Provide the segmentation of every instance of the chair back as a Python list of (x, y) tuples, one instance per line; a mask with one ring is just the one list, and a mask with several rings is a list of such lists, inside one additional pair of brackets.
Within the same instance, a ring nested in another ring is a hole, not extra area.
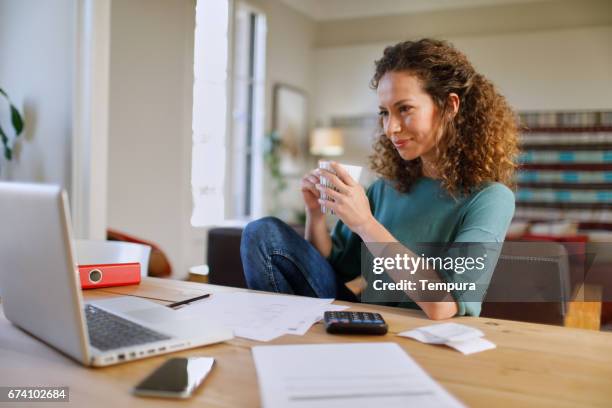
[(515, 242), (511, 241), (504, 244), (488, 290), (482, 306), (481, 316), (540, 323), (557, 324), (563, 324), (570, 298), (571, 282), (567, 249), (562, 244), (554, 242)]

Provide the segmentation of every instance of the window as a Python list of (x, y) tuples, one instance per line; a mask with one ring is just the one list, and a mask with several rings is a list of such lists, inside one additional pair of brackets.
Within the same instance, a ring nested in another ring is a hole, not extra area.
[(231, 177), (228, 186), (229, 205), (226, 207), (228, 216), (235, 219), (247, 218), (261, 215), (263, 168), (264, 108), (265, 76), (265, 45), (266, 25), (265, 16), (246, 4), (238, 2), (234, 13), (232, 81), (232, 103), (231, 136), (228, 142), (230, 154), (228, 173)]
[[(194, 61), (193, 137), (192, 164), (192, 192), (194, 205), (191, 222), (193, 226), (205, 226), (219, 224), (228, 219), (242, 219), (261, 215), (262, 209), (264, 104), (265, 66), (265, 46), (266, 24), (264, 15), (245, 4), (229, 0), (197, 1)], [(230, 13), (233, 3), (236, 8)]]

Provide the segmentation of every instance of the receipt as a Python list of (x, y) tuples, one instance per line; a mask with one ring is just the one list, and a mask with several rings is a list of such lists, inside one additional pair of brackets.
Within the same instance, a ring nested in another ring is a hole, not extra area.
[(443, 323), (441, 324), (436, 324), (398, 333), (398, 336), (412, 338), (421, 342), (431, 344), (442, 344), (455, 349), (466, 355), (495, 348), (495, 344), (483, 338), (484, 334), (482, 331), (465, 325), (454, 323)]

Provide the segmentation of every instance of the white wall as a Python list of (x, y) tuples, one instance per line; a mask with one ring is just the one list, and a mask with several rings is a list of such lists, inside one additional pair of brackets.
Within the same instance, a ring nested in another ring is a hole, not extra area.
[[(494, 82), (516, 110), (612, 110), (612, 26), (557, 30), (478, 36), (459, 36), (447, 38), (466, 54), (478, 70)], [(315, 54), (315, 94), (314, 105), (316, 118), (325, 120), (331, 117), (373, 115), (378, 111), (375, 93), (367, 85), (374, 71), (374, 61), (380, 58), (384, 47), (398, 41), (390, 41), (383, 43), (316, 49)], [(349, 158), (365, 160), (371, 141), (367, 139), (369, 132), (351, 132), (347, 141)]]
[[(76, 7), (74, 0), (56, 0), (51, 2), (46, 0), (0, 0), (0, 85), (9, 95), (18, 108), (25, 113), (26, 128), (18, 144), (13, 162), (6, 164), (2, 154), (0, 158), (0, 177), (14, 180), (58, 183), (70, 190), (71, 174), (71, 151), (74, 45)], [(11, 125), (3, 121), (3, 129), (12, 130)]]
[[(273, 129), (272, 116), (272, 105), (273, 95), (272, 90), (275, 83), (282, 83), (291, 85), (301, 89), (305, 92), (308, 99), (308, 111), (311, 116), (314, 108), (313, 81), (313, 73), (312, 69), (314, 61), (313, 47), (316, 30), (315, 22), (277, 2), (268, 11), (267, 78), (267, 102), (266, 107), (269, 129)], [(301, 178), (300, 176), (287, 180), (287, 189), (281, 193), (279, 199), (284, 212), (278, 215), (290, 220), (295, 218), (295, 212), (303, 209), (300, 192)], [(266, 177), (264, 197), (269, 198), (264, 203), (264, 208), (272, 209), (272, 196), (270, 184), (270, 178)], [(308, 169), (304, 168), (304, 172)]]
[(75, 90), (73, 96), (72, 169), (72, 192), (71, 203), (74, 237), (101, 240), (107, 239), (107, 183), (109, 86), (110, 11), (111, 0), (78, 0), (77, 5), (75, 39), (74, 75), (73, 80)]
[(535, 0), (502, 4), (500, 2), (484, 0), (478, 5), (463, 7), (458, 3), (454, 9), (452, 2), (447, 2), (446, 7), (436, 10), (411, 13), (394, 13), (389, 15), (348, 19), (325, 20), (318, 24), (317, 31), (316, 47), (335, 47), (361, 44), (386, 42), (394, 40), (425, 37), (444, 38), (453, 38), (459, 36), (482, 36), (533, 31), (544, 31), (592, 26), (601, 26), (612, 25), (612, 3), (608, 0)]
[[(278, 0), (249, 0), (248, 3), (265, 13), (267, 22), (266, 65), (266, 79), (265, 132), (267, 133), (273, 129), (272, 116), (273, 102), (273, 89), (275, 84), (279, 83), (291, 85), (304, 91), (308, 99), (308, 109), (311, 119), (314, 107), (313, 82), (314, 45), (316, 33), (316, 24), (313, 20), (294, 10)], [(288, 186), (280, 198), (283, 208), (290, 208), (301, 209), (302, 205), (299, 193), (300, 179), (295, 178), (288, 181)], [(266, 213), (274, 207), (271, 200), (272, 194), (271, 178), (267, 175), (264, 179), (263, 190), (264, 199), (263, 206)], [(291, 215), (291, 209), (284, 215)]]
[(494, 82), (517, 110), (612, 110), (612, 26), (496, 35), (479, 38), (450, 38), (459, 49), (464, 50), (476, 67)]
[(189, 225), (191, 210), (190, 164), (191, 156), (191, 123), (193, 72), (193, 42), (195, 15), (194, 0), (117, 0), (112, 2), (111, 15), (111, 45), (109, 133), (108, 216), (109, 227), (133, 234), (158, 244), (169, 256), (176, 277), (185, 277), (189, 266), (202, 263), (204, 258), (203, 231), (193, 230)]
[(247, 0), (246, 3), (250, 4), (265, 13), (267, 21), (266, 68), (266, 128), (270, 129), (272, 125), (272, 91), (275, 83), (281, 83), (288, 84), (301, 89), (308, 93), (312, 89), (313, 79), (312, 65), (313, 61), (313, 49), (316, 32), (316, 25), (313, 20), (287, 6), (279, 0)]

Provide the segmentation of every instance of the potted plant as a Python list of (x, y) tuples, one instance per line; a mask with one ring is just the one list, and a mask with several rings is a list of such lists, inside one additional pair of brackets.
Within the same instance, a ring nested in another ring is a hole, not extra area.
[(286, 189), (287, 185), (286, 181), (281, 172), (280, 163), (281, 161), (280, 156), (280, 152), (282, 148), (282, 142), (277, 131), (272, 131), (266, 135), (264, 149), (264, 159), (269, 169), (272, 178), (274, 182), (274, 195), (277, 196)]
[(0, 87), (0, 94), (8, 103), (10, 111), (11, 124), (15, 134), (14, 138), (9, 138), (3, 127), (2, 123), (0, 123), (0, 140), (2, 141), (4, 156), (7, 161), (11, 161), (13, 157), (13, 151), (16, 138), (20, 136), (24, 128), (24, 121), (22, 116), (11, 101), (7, 93)]

